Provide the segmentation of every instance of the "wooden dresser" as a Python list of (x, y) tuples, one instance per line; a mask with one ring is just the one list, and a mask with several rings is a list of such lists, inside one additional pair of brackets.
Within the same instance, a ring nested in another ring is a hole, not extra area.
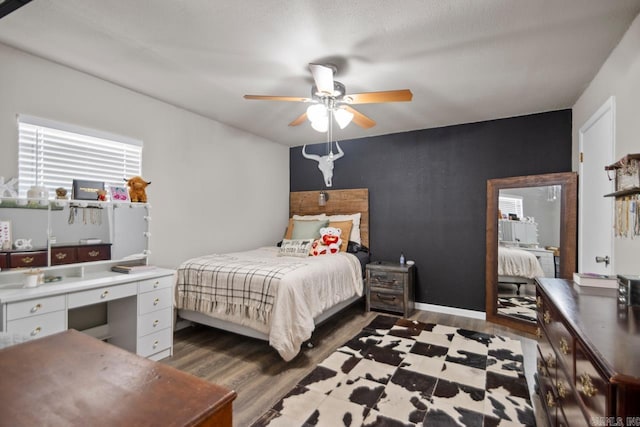
[(148, 360), (73, 330), (67, 331), (0, 350), (0, 426), (209, 426), (232, 427), (232, 403), (236, 396), (235, 392), (211, 383), (166, 365)]
[(542, 402), (551, 424), (560, 426), (613, 425), (625, 426), (640, 425), (640, 307), (630, 307), (618, 304), (616, 289), (585, 288), (574, 289), (573, 281), (549, 278), (538, 278), (536, 286), (537, 296), (538, 347), (536, 379)]

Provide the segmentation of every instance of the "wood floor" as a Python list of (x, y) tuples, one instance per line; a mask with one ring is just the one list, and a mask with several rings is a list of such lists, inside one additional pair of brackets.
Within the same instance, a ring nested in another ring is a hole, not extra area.
[[(176, 331), (174, 338), (174, 355), (162, 362), (206, 380), (235, 390), (238, 396), (233, 405), (234, 427), (246, 427), (266, 411), (320, 362), (369, 323), (379, 312), (364, 312), (364, 304), (356, 303), (325, 323), (317, 327), (311, 340), (313, 347), (305, 347), (297, 357), (289, 362), (284, 362), (276, 352), (266, 342), (199, 325)], [(534, 384), (536, 342), (530, 337), (524, 337), (515, 331), (481, 320), (425, 311), (416, 311), (410, 318), (427, 323), (435, 323), (506, 336), (521, 340), (525, 359), (525, 371), (531, 392)], [(545, 425), (537, 398), (533, 392), (534, 406), (539, 427)]]

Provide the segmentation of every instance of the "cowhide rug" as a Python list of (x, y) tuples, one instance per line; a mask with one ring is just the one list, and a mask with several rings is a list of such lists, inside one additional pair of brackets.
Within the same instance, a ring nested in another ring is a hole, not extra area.
[(254, 423), (253, 427), (266, 426), (444, 426), (463, 425), (467, 426), (536, 425), (524, 374), (521, 344), (518, 340), (435, 324), (426, 324), (384, 315), (379, 315), (357, 335), (329, 356), (266, 413)]
[(536, 322), (536, 307), (535, 298), (531, 296), (515, 296), (511, 297), (498, 297), (498, 306), (497, 308), (499, 313), (510, 316), (533, 322)]

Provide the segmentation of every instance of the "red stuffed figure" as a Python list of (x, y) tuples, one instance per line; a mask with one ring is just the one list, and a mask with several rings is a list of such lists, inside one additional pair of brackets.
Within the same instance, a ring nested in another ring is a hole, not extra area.
[(342, 229), (333, 227), (325, 227), (320, 229), (320, 239), (315, 240), (312, 245), (311, 255), (316, 256), (327, 254), (334, 254), (339, 252), (342, 241), (340, 237)]

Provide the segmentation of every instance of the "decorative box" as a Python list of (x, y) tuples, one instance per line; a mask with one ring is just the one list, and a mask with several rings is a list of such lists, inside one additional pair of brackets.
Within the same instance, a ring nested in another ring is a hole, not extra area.
[(621, 191), (640, 188), (640, 153), (638, 154), (629, 154), (627, 155), (617, 162), (609, 166), (605, 166), (605, 170), (615, 172), (615, 176), (609, 175), (609, 179), (615, 179), (615, 191)]
[(640, 305), (640, 276), (636, 275), (617, 275), (618, 285), (618, 299), (620, 303), (628, 305)]
[(98, 190), (104, 190), (104, 182), (93, 181), (85, 180), (80, 180), (74, 179), (72, 187), (72, 198), (76, 200), (98, 200)]

